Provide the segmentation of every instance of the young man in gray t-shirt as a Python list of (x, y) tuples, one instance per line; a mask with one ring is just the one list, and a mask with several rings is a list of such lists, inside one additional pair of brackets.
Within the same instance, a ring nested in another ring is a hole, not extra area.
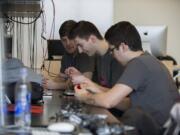
[(131, 99), (132, 106), (135, 107), (139, 107), (144, 111), (150, 113), (155, 118), (160, 125), (164, 124), (168, 117), (169, 117), (169, 113), (172, 106), (175, 102), (175, 100), (177, 96), (177, 89), (175, 83), (174, 83), (170, 74), (166, 67), (157, 59), (146, 52), (128, 62), (125, 70), (123, 74), (119, 79), (116, 84), (124, 84), (132, 88), (133, 89), (131, 94), (129, 95)]
[[(140, 36), (134, 25), (128, 22), (119, 22), (111, 27), (105, 34), (105, 38), (111, 46), (111, 50), (113, 53), (113, 55), (117, 60), (119, 62), (125, 66), (125, 69), (123, 73), (119, 78), (118, 82), (110, 89), (106, 90), (103, 89), (88, 79), (82, 76), (73, 76), (71, 81), (75, 84), (82, 84), (75, 86), (76, 96), (79, 100), (83, 101), (86, 103), (95, 105), (107, 108), (111, 108), (116, 106), (124, 100), (128, 96), (129, 96), (133, 107), (140, 108), (146, 113), (150, 115), (156, 122), (160, 126), (162, 126), (168, 118), (170, 109), (175, 102), (179, 97), (177, 89), (172, 78), (167, 70), (163, 64), (159, 62), (156, 58), (145, 52), (143, 52), (141, 42)], [(90, 93), (89, 91), (93, 91), (95, 94)]]

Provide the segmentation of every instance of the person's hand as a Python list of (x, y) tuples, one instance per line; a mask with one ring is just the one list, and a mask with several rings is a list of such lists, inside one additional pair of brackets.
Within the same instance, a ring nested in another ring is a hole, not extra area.
[(66, 84), (66, 90), (73, 90), (73, 86), (74, 87), (71, 81), (71, 79), (69, 79), (65, 82)]
[(55, 89), (56, 84), (57, 83), (53, 81), (53, 80), (45, 78), (43, 78), (42, 83), (42, 87), (45, 89)]
[(70, 77), (68, 75), (64, 73), (61, 73), (60, 72), (59, 77), (64, 79), (65, 80), (66, 80)]
[(86, 87), (86, 91), (89, 91), (91, 93), (97, 93), (101, 92), (99, 89), (99, 88), (96, 83), (93, 82), (88, 78), (82, 75), (77, 75), (73, 76), (71, 81), (72, 81), (73, 84), (80, 87), (80, 85), (84, 85), (83, 86), (85, 85)]
[(43, 77), (42, 80), (41, 84), (44, 89), (47, 89), (47, 81), (48, 79)]
[(83, 75), (72, 75), (71, 78), (71, 80), (74, 85), (81, 84), (88, 84), (92, 81)]
[(76, 98), (81, 101), (86, 100), (86, 98), (90, 93), (85, 89), (87, 89), (87, 85), (85, 84), (79, 84), (74, 86), (75, 94)]
[(81, 72), (74, 67), (70, 67), (65, 70), (65, 74), (69, 76), (70, 77), (74, 76), (75, 75), (81, 75)]

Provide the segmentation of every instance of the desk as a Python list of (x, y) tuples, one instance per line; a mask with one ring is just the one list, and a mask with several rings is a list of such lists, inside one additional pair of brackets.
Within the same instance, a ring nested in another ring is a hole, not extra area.
[[(53, 91), (53, 95), (52, 98), (44, 97), (44, 110), (42, 115), (40, 119), (39, 118), (39, 122), (35, 121), (32, 120), (32, 126), (37, 126), (42, 123), (42, 125), (48, 125), (49, 123), (49, 118), (54, 115), (60, 111), (62, 106), (65, 104), (73, 103), (78, 101), (72, 96), (63, 96), (62, 92), (57, 91)], [(109, 111), (103, 108), (101, 108), (93, 106), (87, 105), (83, 105), (83, 106), (86, 111), (84, 112), (88, 112), (90, 114), (104, 114), (108, 116), (107, 118), (107, 122), (111, 123), (115, 123), (119, 122)]]
[[(51, 121), (50, 122), (50, 117), (54, 116), (54, 115), (60, 111), (62, 106), (65, 104), (73, 103), (75, 102), (79, 102), (73, 96), (69, 96), (67, 97), (62, 95), (62, 91), (53, 91), (53, 95), (52, 98), (48, 97), (50, 98), (46, 97), (44, 98), (43, 111), (41, 114), (32, 114), (32, 127), (48, 127), (46, 126), (50, 124), (55, 122)], [(89, 105), (83, 104), (83, 108), (86, 109), (86, 113), (91, 114), (105, 114), (107, 117), (106, 122), (110, 124), (115, 123), (121, 123), (106, 109)], [(137, 134), (135, 130), (129, 130), (131, 131), (126, 131), (127, 134), (125, 135), (137, 135)], [(10, 132), (9, 134), (5, 133), (0, 133), (0, 135), (22, 135), (20, 134), (14, 134)], [(13, 115), (9, 115), (9, 120), (11, 120), (11, 125), (12, 123)], [(79, 130), (77, 129), (73, 135), (74, 135), (78, 134)], [(114, 130), (117, 130), (117, 127), (114, 127)], [(32, 135), (31, 133), (29, 134), (23, 134), (26, 135)], [(45, 130), (45, 128), (42, 129)], [(106, 131), (107, 130), (103, 129), (104, 130)], [(119, 130), (122, 131), (122, 129)], [(95, 126), (96, 128), (96, 125)]]
[[(64, 96), (63, 97), (62, 92), (58, 91), (53, 91), (53, 95), (51, 98), (50, 96), (44, 97), (43, 112), (39, 114), (32, 114), (32, 127), (45, 127), (51, 123), (53, 123), (53, 121), (50, 121), (50, 118), (60, 111), (62, 106), (65, 104), (71, 103), (73, 102), (77, 102), (77, 100), (72, 96)], [(103, 114), (107, 115), (107, 117), (106, 121), (109, 123), (119, 123), (119, 121), (107, 110), (103, 108), (95, 107), (96, 106), (87, 105), (83, 104), (84, 109), (85, 109), (88, 114)], [(13, 115), (10, 115), (8, 119), (9, 123), (8, 121), (9, 124), (13, 124)]]

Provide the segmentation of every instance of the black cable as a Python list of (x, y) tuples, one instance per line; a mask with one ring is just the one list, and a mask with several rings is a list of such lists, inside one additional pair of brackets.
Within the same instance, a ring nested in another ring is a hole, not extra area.
[(29, 22), (25, 23), (27, 22), (23, 22), (16, 20), (15, 20), (10, 17), (5, 13), (4, 16), (11, 21), (14, 22), (22, 24), (26, 24), (24, 25), (28, 24), (26, 25), (31, 24), (32, 24), (36, 22), (39, 17), (41, 16), (42, 12), (42, 10), (40, 10), (39, 14), (37, 16), (33, 21)]

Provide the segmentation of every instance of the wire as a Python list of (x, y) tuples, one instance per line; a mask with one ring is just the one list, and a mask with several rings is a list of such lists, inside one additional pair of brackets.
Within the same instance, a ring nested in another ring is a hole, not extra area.
[[(54, 40), (55, 26), (55, 4), (53, 0), (51, 0), (53, 8), (53, 18), (52, 22), (51, 29), (49, 37), (49, 39), (53, 38)], [(44, 53), (45, 53), (43, 56), (43, 60), (42, 64), (41, 69), (45, 69), (44, 62), (45, 64), (45, 59), (48, 52), (47, 47), (46, 48), (46, 49)], [(51, 77), (49, 70), (50, 64), (52, 63), (49, 63), (48, 71), (47, 69), (48, 75), (50, 75)], [(41, 33), (41, 37), (44, 38), (44, 37)], [(44, 16), (42, 17), (46, 17), (45, 16), (43, 13)]]
[(60, 75), (49, 71), (45, 66), (44, 69), (48, 74), (50, 77), (57, 77), (55, 76)]
[(22, 24), (26, 24), (24, 25), (28, 24), (26, 25), (31, 24), (32, 24), (36, 22), (39, 17), (41, 16), (42, 12), (42, 10), (40, 10), (39, 14), (37, 16), (33, 21), (29, 22), (23, 22), (13, 19), (10, 17), (5, 13), (4, 16), (10, 20), (10, 21)]
[[(43, 53), (43, 58), (41, 59), (43, 59), (41, 67), (41, 70), (43, 70), (45, 66), (44, 67), (45, 58), (46, 60), (47, 51), (47, 47), (45, 48), (44, 40), (48, 40), (42, 35), (46, 32), (45, 27), (46, 29), (46, 22), (45, 21), (46, 17), (44, 12), (43, 11), (41, 18), (42, 25), (41, 36), (41, 45)], [(44, 6), (43, 5), (44, 5), (42, 1), (42, 8), (42, 10)]]
[(9, 31), (9, 35), (11, 35), (12, 30), (14, 27), (14, 23), (8, 20), (7, 21), (6, 23), (5, 21), (5, 26), (7, 34)]
[[(55, 5), (53, 0), (51, 0), (53, 7), (53, 19), (51, 29), (49, 40), (50, 38), (51, 40), (51, 36), (54, 40), (54, 36), (55, 26)], [(53, 38), (52, 36), (53, 33)]]
[[(22, 17), (12, 17), (7, 15), (9, 14), (5, 14), (3, 15), (7, 18), (7, 22), (6, 29), (14, 35), (13, 38), (15, 46), (13, 46), (14, 48), (14, 52), (17, 52), (17, 57), (24, 61), (28, 60), (28, 62), (27, 64), (33, 69), (39, 69), (37, 68), (38, 52), (38, 48), (37, 43), (38, 39), (37, 28), (37, 19), (40, 18), (42, 19), (42, 29), (41, 38), (42, 38), (45, 31), (46, 25), (45, 21), (44, 6), (43, 1), (41, 10), (36, 17), (33, 18), (29, 17), (26, 18)], [(52, 0), (54, 9), (53, 12), (53, 20), (51, 32), (53, 37), (54, 36), (55, 22), (55, 7), (53, 0)], [(41, 47), (43, 48), (43, 64), (47, 54), (47, 46), (46, 48)], [(25, 51), (29, 54), (26, 54), (24, 53), (25, 45), (30, 49), (28, 49)], [(41, 40), (41, 43), (45, 42), (43, 41), (45, 40)], [(27, 29), (27, 34), (25, 33), (26, 31)], [(54, 73), (49, 73), (52, 74)], [(25, 34), (27, 35), (24, 35)], [(24, 57), (25, 56), (27, 57)]]
[[(32, 25), (28, 24), (28, 38), (29, 42), (28, 40), (29, 46), (28, 45), (29, 49), (29, 55), (30, 67), (32, 67), (31, 62), (31, 43), (32, 45), (30, 38), (31, 40), (31, 35), (32, 31), (31, 30), (31, 26)], [(30, 19), (28, 16), (28, 21), (29, 23), (29, 19)]]
[[(22, 51), (23, 53), (23, 49), (24, 43), (23, 45), (24, 40), (22, 39), (24, 39), (23, 35), (22, 24), (18, 24), (20, 25), (20, 30), (19, 28), (20, 32), (19, 30), (20, 39), (18, 40), (22, 41), (20, 43), (20, 53), (21, 51), (20, 55), (21, 61), (23, 57)], [(21, 22), (23, 18), (20, 17), (20, 20)]]

